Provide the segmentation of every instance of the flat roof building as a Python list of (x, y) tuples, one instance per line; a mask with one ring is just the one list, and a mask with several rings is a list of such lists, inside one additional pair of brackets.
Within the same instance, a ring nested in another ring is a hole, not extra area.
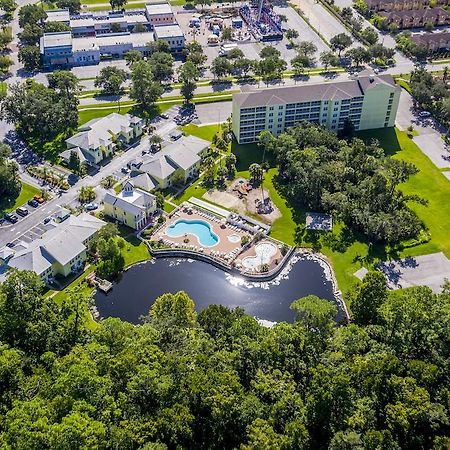
[(162, 40), (166, 41), (169, 45), (171, 51), (176, 52), (181, 51), (184, 47), (185, 42), (185, 38), (183, 32), (178, 24), (174, 24), (170, 25), (162, 25), (154, 27), (154, 34), (155, 40)]
[(332, 130), (338, 131), (342, 129), (349, 120), (357, 130), (373, 129), (394, 126), (399, 100), (401, 88), (396, 85), (391, 75), (381, 75), (377, 76), (367, 73), (362, 73), (357, 79), (345, 81), (266, 89), (233, 95), (232, 117), (233, 131), (239, 143), (247, 143), (256, 142), (260, 133), (264, 130), (270, 131), (273, 135), (277, 136), (288, 128), (304, 120), (323, 125)]
[(50, 10), (46, 11), (47, 17), (45, 21), (48, 22), (57, 22), (64, 23), (68, 25), (69, 25), (70, 21), (70, 14), (69, 9), (57, 9), (55, 10)]
[(172, 24), (176, 23), (175, 17), (171, 7), (168, 3), (162, 3), (158, 4), (145, 4), (145, 14), (147, 19), (152, 26), (165, 25)]

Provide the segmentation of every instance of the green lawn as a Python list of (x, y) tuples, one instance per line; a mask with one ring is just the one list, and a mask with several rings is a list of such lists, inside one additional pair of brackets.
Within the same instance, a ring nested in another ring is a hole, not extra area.
[(183, 132), (189, 135), (193, 135), (200, 138), (205, 140), (212, 141), (213, 137), (220, 128), (219, 125), (209, 125), (199, 126), (194, 124), (190, 124), (185, 126), (180, 127)]
[(35, 195), (40, 193), (40, 190), (32, 186), (22, 182), (21, 190), (19, 194), (16, 198), (2, 198), (0, 204), (0, 215), (3, 215), (5, 213), (10, 212), (23, 205)]
[[(147, 245), (141, 241), (135, 236), (132, 233), (127, 235), (123, 236), (126, 242), (126, 246), (121, 250), (125, 260), (125, 267), (150, 259), (150, 256)], [(127, 229), (128, 233), (132, 230), (128, 230)]]

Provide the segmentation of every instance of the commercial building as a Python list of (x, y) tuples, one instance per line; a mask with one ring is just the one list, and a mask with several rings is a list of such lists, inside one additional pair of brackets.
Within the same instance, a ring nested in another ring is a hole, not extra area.
[(160, 152), (155, 155), (149, 155), (131, 163), (130, 167), (132, 171), (132, 180), (135, 186), (138, 186), (148, 191), (155, 189), (165, 189), (171, 186), (177, 182), (186, 182), (187, 180), (196, 178), (199, 172), (201, 159), (211, 142), (192, 136), (183, 136), (183, 137), (167, 146)]
[(127, 114), (123, 115), (116, 113), (112, 113), (102, 118), (97, 118), (90, 121), (79, 127), (79, 132), (66, 140), (67, 150), (60, 154), (61, 158), (67, 162), (70, 160), (71, 153), (75, 152), (79, 157), (81, 163), (85, 163), (89, 165), (96, 165), (104, 159), (112, 155), (116, 147), (118, 142), (127, 144), (142, 135), (143, 130), (144, 120), (138, 117)]
[(342, 129), (349, 120), (357, 130), (364, 130), (394, 126), (399, 100), (401, 88), (396, 85), (391, 75), (382, 75), (376, 76), (364, 72), (357, 79), (345, 81), (268, 89), (233, 95), (232, 119), (233, 125), (233, 131), (239, 143), (247, 143), (256, 142), (261, 131), (266, 130), (277, 136), (288, 128), (302, 121), (308, 121), (320, 124), (332, 130), (338, 131)]
[(52, 282), (57, 275), (66, 277), (72, 273), (78, 273), (84, 266), (88, 244), (100, 229), (104, 226), (105, 222), (87, 213), (83, 213), (78, 216), (71, 216), (61, 223), (51, 222), (50, 229), (39, 238), (29, 243), (21, 242), (11, 249), (0, 251), (0, 263), (9, 268), (34, 271), (47, 284)]
[(156, 41), (162, 40), (166, 41), (169, 45), (171, 51), (175, 53), (180, 52), (184, 49), (185, 39), (183, 32), (178, 24), (173, 24), (171, 25), (159, 25), (154, 27), (154, 37)]
[(71, 24), (70, 23), (70, 14), (69, 9), (58, 9), (54, 10), (50, 10), (46, 11), (47, 16), (46, 20), (47, 24), (49, 22), (56, 22), (63, 23), (67, 25)]
[(150, 25), (153, 26), (168, 25), (176, 23), (175, 17), (172, 10), (170, 4), (166, 3), (162, 3), (158, 4), (145, 4), (145, 15)]
[(103, 200), (104, 206), (104, 214), (131, 228), (138, 230), (142, 228), (147, 224), (148, 220), (156, 210), (156, 201), (155, 196), (149, 193), (135, 187), (132, 181), (127, 181), (124, 185), (122, 191), (118, 194), (107, 192)]
[(124, 54), (131, 50), (136, 50), (141, 52), (145, 56), (149, 56), (149, 51), (148, 44), (154, 40), (154, 33), (112, 33), (89, 37), (73, 38), (70, 32), (60, 32), (56, 33), (45, 33), (40, 39), (40, 51), (42, 56), (43, 66), (47, 68), (63, 66), (77, 66), (98, 64), (102, 58), (122, 58)]

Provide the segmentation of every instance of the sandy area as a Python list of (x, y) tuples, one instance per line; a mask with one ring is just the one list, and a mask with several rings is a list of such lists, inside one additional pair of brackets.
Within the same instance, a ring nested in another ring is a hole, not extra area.
[[(264, 214), (258, 208), (258, 204), (263, 198), (261, 189), (259, 188), (249, 190), (246, 194), (244, 190), (236, 191), (235, 189), (243, 182), (247, 181), (242, 179), (237, 179), (225, 190), (221, 190), (213, 189), (204, 194), (203, 198), (217, 204), (241, 214), (245, 215), (247, 214), (258, 217), (262, 222), (271, 224), (277, 219), (281, 217), (281, 213), (271, 201), (269, 201), (270, 208)], [(268, 191), (264, 189), (264, 199), (270, 199)]]

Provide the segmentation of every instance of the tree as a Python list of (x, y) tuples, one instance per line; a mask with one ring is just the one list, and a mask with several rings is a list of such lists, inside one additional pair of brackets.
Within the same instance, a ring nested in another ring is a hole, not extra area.
[(40, 142), (46, 142), (54, 138), (61, 133), (65, 133), (69, 130), (77, 127), (78, 120), (77, 101), (62, 95), (54, 90), (32, 80), (28, 80), (24, 84), (16, 83), (9, 86), (7, 94), (2, 103), (1, 117), (10, 124), (15, 124), (22, 136), (27, 139), (31, 138), (36, 139)]
[(43, 35), (43, 31), (41, 27), (37, 24), (33, 23), (27, 23), (24, 27), (22, 32), (18, 36), (20, 40), (22, 45), (27, 46), (34, 46), (38, 44), (40, 39)]
[(119, 95), (122, 91), (122, 86), (127, 78), (127, 73), (125, 70), (118, 68), (114, 66), (106, 66), (101, 69), (99, 74), (96, 78), (94, 83), (95, 87), (98, 87), (102, 88), (103, 93), (107, 95)]
[(245, 56), (244, 55), (243, 51), (239, 48), (235, 47), (228, 51), (227, 57), (230, 59), (241, 59)]
[(274, 57), (276, 58), (280, 57), (281, 54), (279, 50), (274, 47), (270, 46), (264, 46), (262, 50), (261, 50), (259, 54), (260, 58), (264, 59), (265, 58), (270, 58)]
[(180, 291), (174, 294), (165, 294), (157, 298), (150, 309), (148, 320), (154, 325), (158, 327), (171, 328), (169, 327), (191, 328), (195, 326), (197, 321), (197, 316), (194, 309), (194, 302), (189, 298), (185, 292)]
[(82, 186), (79, 191), (78, 196), (78, 200), (82, 203), (88, 203), (96, 199), (96, 194), (92, 186)]
[(361, 36), (367, 41), (369, 45), (373, 45), (377, 43), (378, 41), (378, 35), (377, 31), (370, 27), (368, 27), (361, 31)]
[(320, 60), (324, 67), (325, 71), (327, 71), (329, 66), (334, 67), (338, 66), (340, 61), (338, 56), (337, 56), (332, 52), (322, 52), (320, 56)]
[(208, 6), (212, 4), (212, 0), (193, 0), (193, 2), (194, 6), (201, 5), (203, 12), (204, 6)]
[(11, 148), (6, 144), (0, 144), (0, 197), (5, 198), (16, 198), (19, 194), (21, 189), (21, 185), (18, 166), (16, 162), (10, 159), (11, 155)]
[(132, 66), (135, 63), (141, 60), (142, 60), (142, 55), (140, 51), (136, 50), (130, 50), (124, 54), (124, 58), (126, 61), (128, 66)]
[(46, 33), (63, 32), (67, 32), (71, 31), (71, 30), (70, 26), (65, 23), (61, 22), (46, 22), (44, 26), (44, 32)]
[(183, 82), (184, 83), (189, 82), (193, 82), (198, 80), (200, 76), (200, 73), (197, 67), (194, 63), (190, 61), (187, 61), (177, 69), (178, 77), (179, 81)]
[(73, 151), (71, 151), (70, 154), (70, 156), (68, 164), (69, 169), (70, 169), (75, 173), (79, 173), (81, 169), (81, 165), (79, 156), (78, 156), (77, 152)]
[(252, 184), (257, 185), (261, 184), (261, 183), (263, 179), (264, 172), (262, 168), (259, 164), (255, 163), (253, 163), (249, 166), (249, 170), (251, 177)]
[(133, 65), (132, 69), (131, 82), (130, 97), (135, 100), (141, 103), (142, 108), (147, 109), (151, 107), (158, 98), (162, 95), (163, 91), (161, 84), (154, 79), (152, 67), (147, 61), (138, 61)]
[(163, 211), (165, 202), (164, 195), (160, 192), (159, 191), (155, 193), (156, 201), (156, 206), (158, 210)]
[(379, 323), (379, 315), (378, 310), (387, 298), (387, 285), (385, 276), (381, 273), (376, 271), (371, 271), (365, 276), (362, 283), (354, 293), (354, 296), (352, 300), (352, 310), (355, 323), (362, 325), (375, 324)]
[(81, 6), (81, 0), (57, 0), (56, 3), (57, 7), (61, 9), (69, 9), (70, 14), (76, 14), (80, 12)]
[(233, 37), (233, 32), (231, 28), (232, 27), (228, 27), (224, 26), (221, 31), (221, 39), (224, 41), (231, 41)]
[(237, 160), (235, 155), (232, 152), (225, 157), (225, 165), (227, 169), (229, 178), (232, 178), (236, 170), (236, 164)]
[(169, 43), (167, 41), (163, 40), (157, 40), (155, 41), (149, 42), (147, 45), (148, 51), (150, 55), (157, 52), (167, 53), (171, 52)]
[(123, 9), (126, 4), (127, 4), (127, 0), (110, 0), (109, 2), (113, 11), (116, 10)]
[(115, 276), (124, 269), (125, 261), (118, 245), (117, 239), (111, 238), (108, 239), (100, 238), (97, 243), (97, 252), (100, 260), (97, 266), (96, 272), (100, 277), (109, 279)]
[(286, 38), (290, 41), (291, 41), (298, 38), (299, 37), (299, 33), (297, 30), (293, 29), (288, 29), (286, 32)]
[(13, 0), (0, 0), (0, 9), (4, 11), (5, 13), (5, 20), (8, 21), (12, 20), (14, 11), (15, 11), (17, 7), (17, 3)]
[(312, 42), (308, 41), (303, 41), (297, 46), (297, 50), (299, 54), (310, 59), (311, 59), (317, 50), (317, 49), (316, 45)]
[(211, 71), (215, 76), (215, 77), (219, 79), (225, 76), (231, 72), (232, 68), (232, 66), (230, 62), (226, 59), (222, 57), (216, 57), (212, 62), (211, 67)]
[(56, 70), (52, 73), (47, 75), (48, 82), (48, 86), (55, 91), (60, 95), (76, 101), (76, 97), (80, 90), (79, 84), (79, 80), (76, 75), (69, 71), (65, 70)]
[(12, 59), (8, 56), (4, 55), (0, 55), (0, 74), (6, 75), (9, 71), (10, 66), (14, 64), (13, 63)]
[(12, 36), (11, 28), (5, 27), (0, 32), (0, 50), (4, 51), (7, 47), (12, 41), (13, 37)]
[(192, 99), (194, 97), (194, 93), (197, 87), (195, 83), (191, 82), (184, 82), (181, 87), (180, 92), (184, 99), (185, 99), (185, 103), (189, 103)]
[(368, 62), (371, 60), (371, 56), (368, 50), (361, 46), (362, 47), (358, 47), (350, 49), (346, 54), (346, 56), (352, 60), (355, 64), (357, 66), (358, 66), (363, 62)]
[(20, 62), (24, 65), (25, 70), (29, 72), (33, 72), (39, 68), (41, 63), (40, 52), (39, 47), (32, 45), (34, 46), (24, 46), (19, 49), (18, 58)]
[(149, 142), (154, 145), (157, 145), (161, 150), (161, 145), (163, 141), (162, 137), (160, 135), (156, 134), (152, 134), (150, 137)]
[(161, 82), (167, 80), (172, 77), (173, 73), (173, 69), (174, 59), (172, 55), (168, 53), (162, 52), (154, 52), (149, 59), (149, 62), (152, 68), (153, 74), (155, 80)]
[(241, 74), (245, 77), (247, 76), (250, 71), (254, 68), (254, 61), (247, 58), (237, 58), (233, 63), (233, 71), (237, 72)]
[(338, 55), (340, 58), (342, 51), (343, 51), (349, 47), (352, 43), (352, 38), (348, 35), (344, 33), (341, 33), (331, 38), (330, 42), (331, 46), (332, 49), (338, 51)]
[(37, 24), (42, 25), (47, 17), (47, 15), (41, 6), (36, 5), (33, 4), (29, 5), (25, 5), (19, 9), (19, 24), (22, 29), (28, 24)]
[(121, 25), (118, 23), (112, 23), (110, 28), (112, 33), (120, 33), (122, 30)]
[(145, 25), (139, 22), (133, 27), (132, 33), (143, 33), (148, 31)]

